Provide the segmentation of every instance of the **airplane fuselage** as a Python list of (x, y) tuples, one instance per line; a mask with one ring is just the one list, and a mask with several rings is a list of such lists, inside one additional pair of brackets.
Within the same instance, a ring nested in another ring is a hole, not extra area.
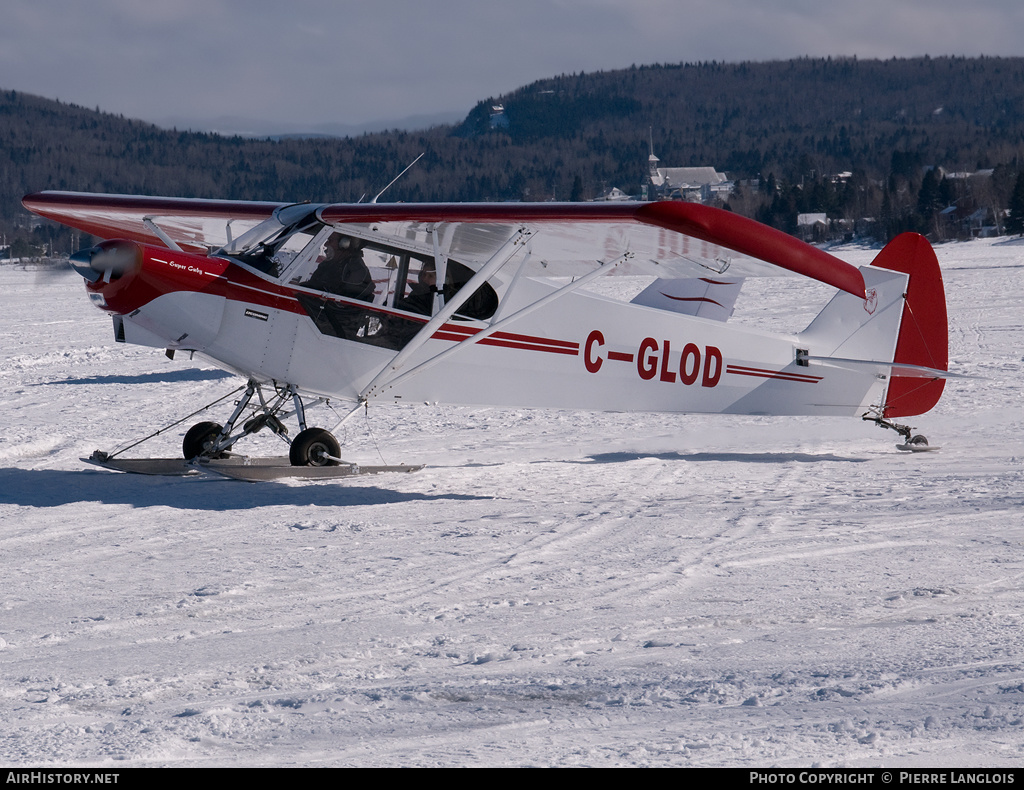
[[(798, 355), (833, 350), (806, 348), (799, 335), (773, 334), (573, 291), (475, 343), (463, 342), (486, 329), (487, 322), (455, 317), (438, 326), (404, 366), (403, 375), (373, 390), (369, 399), (619, 411), (856, 415), (879, 398), (885, 380), (853, 371), (801, 364)], [(200, 255), (118, 240), (107, 245), (132, 245), (139, 259), (136, 267), (118, 277), (85, 284), (97, 305), (114, 315), (117, 339), (156, 347), (199, 352), (228, 370), (258, 381), (292, 385), (306, 394), (357, 401), (411, 338), (428, 323), (425, 316), (316, 290), (259, 273), (225, 257)], [(559, 286), (537, 279), (524, 278), (500, 309), (506, 317), (554, 292)], [(438, 366), (430, 362), (459, 343), (463, 346)]]

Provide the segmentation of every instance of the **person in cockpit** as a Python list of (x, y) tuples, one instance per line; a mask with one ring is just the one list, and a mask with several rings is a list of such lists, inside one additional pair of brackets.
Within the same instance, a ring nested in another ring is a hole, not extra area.
[(374, 297), (374, 281), (364, 261), (361, 242), (350, 236), (337, 232), (331, 234), (326, 241), (324, 249), (325, 256), (309, 279), (303, 284), (307, 287), (358, 300), (370, 302)]
[(425, 262), (419, 272), (416, 283), (409, 285), (410, 293), (403, 299), (399, 300), (397, 306), (404, 310), (430, 316), (433, 312), (434, 294), (438, 292), (436, 285), (436, 271), (434, 262)]

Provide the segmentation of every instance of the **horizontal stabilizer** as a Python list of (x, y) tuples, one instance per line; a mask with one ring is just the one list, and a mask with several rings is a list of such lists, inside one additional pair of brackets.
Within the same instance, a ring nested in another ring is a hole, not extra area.
[(812, 362), (816, 362), (824, 365), (846, 369), (863, 370), (873, 370), (882, 375), (889, 375), (909, 378), (932, 379), (963, 378), (976, 378), (978, 377), (923, 366), (873, 360), (848, 359), (824, 356), (807, 356), (801, 358)]
[(658, 279), (633, 299), (631, 303), (688, 315), (725, 322), (732, 314), (735, 303), (742, 286), (743, 278), (717, 279), (707, 278), (685, 278), (681, 279)]

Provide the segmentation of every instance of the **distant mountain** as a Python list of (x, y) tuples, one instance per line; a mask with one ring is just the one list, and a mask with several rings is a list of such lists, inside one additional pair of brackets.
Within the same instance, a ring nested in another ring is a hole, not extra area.
[(238, 136), (251, 138), (296, 139), (323, 137), (352, 137), (368, 133), (391, 131), (404, 131), (409, 132), (429, 129), (436, 126), (456, 124), (464, 119), (460, 114), (450, 112), (428, 115), (415, 115), (396, 119), (372, 121), (359, 124), (325, 123), (320, 124), (294, 123), (278, 120), (272, 121), (234, 116), (226, 116), (204, 119), (171, 116), (156, 120), (154, 124), (161, 128), (205, 132), (226, 136)]
[[(953, 201), (959, 210), (1006, 207), (1018, 170), (1024, 169), (1024, 58), (924, 58), (881, 61), (850, 58), (731, 64), (713, 63), (642, 66), (619, 71), (557, 76), (481, 102), (459, 123), (415, 131), (385, 131), (345, 137), (262, 138), (173, 130), (11, 91), (0, 92), (0, 229), (14, 233), (22, 195), (40, 188), (249, 199), (354, 201), (372, 196), (421, 152), (427, 155), (385, 194), (385, 199), (407, 201), (595, 199), (613, 187), (637, 195), (646, 177), (651, 139), (662, 166), (713, 166), (741, 184), (728, 200), (729, 208), (794, 231), (798, 213), (825, 212), (833, 218), (879, 217), (888, 233), (911, 226), (924, 230), (944, 200)], [(950, 173), (992, 169), (988, 180), (924, 178), (931, 165)]]

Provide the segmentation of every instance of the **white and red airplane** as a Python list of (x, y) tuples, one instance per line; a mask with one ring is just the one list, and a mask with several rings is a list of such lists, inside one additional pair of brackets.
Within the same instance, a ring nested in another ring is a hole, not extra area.
[[(723, 210), (681, 202), (558, 204), (287, 204), (52, 192), (25, 196), (28, 210), (107, 240), (73, 255), (70, 263), (84, 276), (89, 297), (112, 316), (116, 340), (178, 351), (198, 352), (249, 383), (227, 423), (198, 423), (184, 437), (183, 457), (219, 457), (245, 435), (266, 426), (284, 435), (283, 417), (297, 415), (300, 431), (290, 444), (290, 464), (297, 466), (337, 465), (340, 447), (328, 430), (306, 426), (304, 400), (340, 399), (359, 406), (373, 402), (415, 401), (618, 411), (861, 416), (902, 433), (906, 449), (922, 449), (928, 444), (892, 419), (925, 413), (939, 401), (947, 371), (947, 319), (942, 279), (933, 249), (920, 235), (904, 234), (887, 245), (870, 265), (858, 268), (780, 232)], [(839, 291), (803, 332), (782, 335), (728, 324), (743, 277), (793, 272), (836, 287)], [(654, 282), (627, 304), (582, 289), (588, 282), (611, 273), (650, 276)]]

